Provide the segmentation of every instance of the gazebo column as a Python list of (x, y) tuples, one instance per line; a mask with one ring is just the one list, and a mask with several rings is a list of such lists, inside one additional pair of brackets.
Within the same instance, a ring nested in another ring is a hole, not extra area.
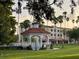
[(31, 43), (31, 35), (28, 36), (29, 39), (27, 43), (31, 45), (32, 41)]
[(44, 38), (40, 36), (40, 48), (42, 48), (43, 43), (42, 42), (42, 38)]
[(21, 44), (23, 47), (24, 40), (23, 39), (23, 35), (21, 35)]
[[(50, 47), (49, 38), (47, 38), (47, 49), (51, 48)], [(47, 37), (48, 37), (48, 36), (47, 35)]]
[(32, 38), (30, 38), (34, 35), (30, 35), (29, 38), (29, 42), (31, 46), (32, 50), (35, 50), (35, 42), (32, 42)]
[(56, 44), (58, 44), (58, 40), (56, 40)]

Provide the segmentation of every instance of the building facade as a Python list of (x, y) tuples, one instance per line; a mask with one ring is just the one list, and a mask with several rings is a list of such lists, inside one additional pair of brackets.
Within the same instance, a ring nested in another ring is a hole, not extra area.
[(50, 32), (49, 36), (48, 34), (49, 40), (56, 41), (54, 42), (58, 43), (62, 41), (64, 41), (64, 43), (68, 43), (69, 41), (69, 37), (67, 35), (67, 30), (68, 32), (69, 28), (63, 28), (52, 26), (43, 26), (42, 29), (43, 27), (46, 31)]

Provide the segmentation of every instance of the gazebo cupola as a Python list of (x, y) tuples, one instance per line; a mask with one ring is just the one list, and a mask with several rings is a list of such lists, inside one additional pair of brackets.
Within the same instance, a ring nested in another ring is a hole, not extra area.
[(32, 28), (39, 28), (39, 23), (35, 23), (37, 22), (33, 23), (32, 24)]

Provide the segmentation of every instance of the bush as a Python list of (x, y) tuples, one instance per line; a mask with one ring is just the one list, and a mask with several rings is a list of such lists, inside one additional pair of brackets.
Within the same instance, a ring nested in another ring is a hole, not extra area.
[(19, 49), (20, 50), (24, 48), (21, 46), (7, 46), (5, 47), (0, 47), (0, 50), (11, 50), (9, 49), (14, 50)]
[(28, 50), (32, 50), (31, 45), (26, 48)]

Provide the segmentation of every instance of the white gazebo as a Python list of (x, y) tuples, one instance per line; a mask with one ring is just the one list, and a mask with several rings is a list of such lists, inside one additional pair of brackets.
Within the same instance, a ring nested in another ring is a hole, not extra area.
[[(42, 48), (43, 44), (45, 43), (48, 47), (49, 43), (48, 34), (51, 34), (44, 29), (40, 28), (38, 23), (33, 23), (31, 27), (32, 28), (28, 28), (30, 29), (24, 31), (24, 32), (21, 33), (23, 37), (24, 38), (28, 37), (28, 40), (27, 41), (30, 46), (31, 46), (32, 50), (40, 50), (38, 49)], [(44, 40), (46, 42), (43, 43)], [(23, 40), (24, 40), (24, 39), (23, 38)]]

